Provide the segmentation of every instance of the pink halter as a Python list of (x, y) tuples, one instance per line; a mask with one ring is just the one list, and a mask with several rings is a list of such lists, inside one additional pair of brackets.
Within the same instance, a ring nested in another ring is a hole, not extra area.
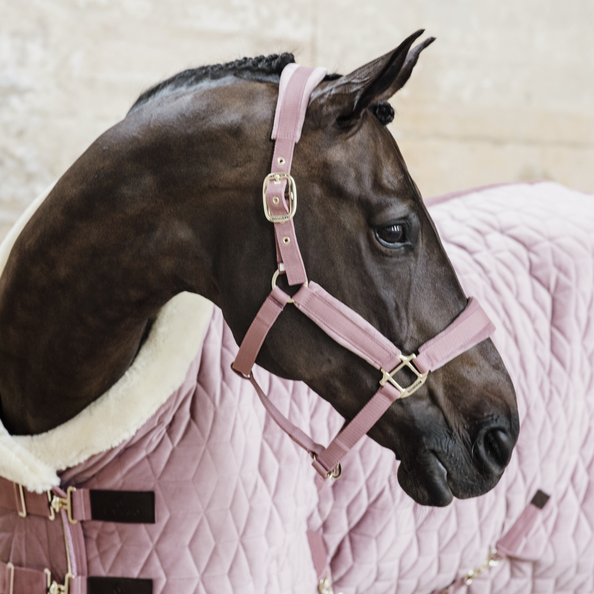
[[(403, 355), (400, 350), (362, 317), (326, 292), (322, 287), (308, 280), (296, 238), (293, 220), (297, 206), (296, 186), (290, 172), (294, 146), (299, 141), (310, 94), (328, 72), (323, 68), (309, 68), (290, 63), (282, 72), (272, 137), (276, 141), (270, 175), (265, 178), (263, 188), (263, 204), (266, 218), (275, 225), (278, 269), (272, 280), (272, 290), (246, 333), (232, 367), (234, 371), (251, 381), (266, 409), (283, 430), (298, 444), (312, 455), (314, 468), (324, 478), (341, 476), (340, 460), (372, 427), (395, 400), (409, 396), (424, 384), (428, 374), (491, 335), (495, 328), (477, 301), (471, 297), (465, 309), (452, 324), (419, 348), (418, 355)], [(318, 444), (282, 415), (263, 392), (253, 377), (252, 368), (266, 336), (277, 318), (287, 304), (293, 304), (337, 342), (382, 372), (379, 389), (355, 417), (334, 439), (326, 449)], [(401, 387), (393, 377), (406, 365), (417, 377), (409, 387)], [(292, 298), (275, 285), (279, 274), (286, 274), (289, 286), (302, 285)], [(289, 186), (289, 199), (284, 199), (287, 182)]]

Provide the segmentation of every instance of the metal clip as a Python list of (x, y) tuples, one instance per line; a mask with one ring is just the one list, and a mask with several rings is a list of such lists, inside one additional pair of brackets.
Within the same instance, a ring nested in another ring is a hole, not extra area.
[(65, 580), (63, 585), (58, 584), (56, 581), (52, 581), (51, 571), (47, 568), (43, 570), (46, 575), (47, 587), (47, 594), (69, 594), (70, 586), (70, 580), (75, 577), (69, 572), (65, 575)]
[[(321, 594), (334, 594), (331, 583), (329, 577), (326, 577), (318, 581), (318, 593)], [(343, 594), (339, 592), (335, 594)]]
[(27, 509), (26, 504), (23, 487), (20, 483), (18, 486), (20, 497), (21, 509), (17, 511), (18, 515), (23, 518), (27, 517)]
[[(263, 201), (264, 213), (268, 221), (275, 223), (283, 223), (292, 219), (296, 213), (297, 205), (297, 194), (295, 181), (291, 175), (287, 173), (270, 173), (265, 178), (263, 184)], [(282, 180), (287, 180), (289, 187), (289, 213), (280, 215), (272, 215), (266, 199), (266, 192), (269, 184), (272, 180), (276, 184), (280, 184)]]
[(55, 513), (52, 503), (54, 497), (54, 493), (50, 490), (46, 491), (46, 492), (48, 500), (49, 516), (48, 517), (50, 521), (54, 521), (56, 516)]
[[(400, 399), (408, 397), (418, 390), (425, 382), (429, 372), (422, 373), (413, 365), (412, 361), (416, 358), (416, 354), (406, 355), (400, 354), (401, 363), (394, 368), (391, 372), (386, 372), (382, 367), (381, 371), (383, 375), (382, 379), (379, 382), (382, 387), (388, 382), (389, 382), (400, 391)], [(417, 377), (415, 381), (411, 385), (406, 388), (404, 388), (398, 384), (394, 378), (397, 372), (404, 368), (405, 366), (412, 371)]]
[[(333, 469), (324, 476), (327, 478), (332, 478), (333, 480), (337, 480), (342, 474), (342, 468), (341, 463), (338, 463), (334, 469)], [(311, 456), (314, 461), (317, 460), (318, 456), (315, 452), (311, 452)]]
[[(52, 514), (61, 512), (62, 510), (66, 510), (67, 512), (68, 521), (72, 524), (76, 524), (77, 520), (73, 516), (72, 494), (77, 488), (70, 486), (67, 490), (67, 494), (66, 498), (62, 498), (53, 493), (50, 503), (50, 509)], [(49, 519), (54, 519), (51, 514)], [(49, 499), (49, 492), (48, 497)]]
[(13, 563), (9, 561), (6, 565), (7, 569), (9, 569), (10, 573), (10, 582), (9, 593), (7, 594), (13, 594), (14, 584), (14, 567)]

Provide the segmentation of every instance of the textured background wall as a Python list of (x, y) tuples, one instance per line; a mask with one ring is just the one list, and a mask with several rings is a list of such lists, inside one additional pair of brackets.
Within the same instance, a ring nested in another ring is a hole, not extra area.
[(39, 191), (60, 175), (100, 133), (123, 117), (138, 94), (150, 85), (184, 68), (235, 59), (243, 56), (293, 51), (302, 65), (323, 65), (343, 73), (389, 50), (417, 28), (424, 28), (439, 40), (424, 53), (411, 81), (392, 101), (398, 113), (392, 128), (411, 170), (425, 196), (487, 183), (547, 178), (594, 194), (594, 43), (590, 42), (594, 19), (594, 0), (406, 0), (291, 0), (0, 0), (0, 236)]

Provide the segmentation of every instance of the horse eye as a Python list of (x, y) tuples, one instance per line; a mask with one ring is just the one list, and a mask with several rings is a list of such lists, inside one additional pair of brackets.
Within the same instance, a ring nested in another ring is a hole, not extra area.
[(375, 228), (375, 235), (382, 244), (388, 247), (397, 247), (407, 242), (405, 225), (399, 224), (393, 224), (388, 226)]

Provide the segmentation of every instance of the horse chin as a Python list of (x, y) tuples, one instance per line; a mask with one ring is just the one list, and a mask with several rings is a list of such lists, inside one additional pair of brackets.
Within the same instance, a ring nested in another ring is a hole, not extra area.
[(426, 452), (415, 460), (411, 467), (407, 464), (401, 463), (398, 469), (398, 480), (402, 488), (413, 500), (422, 505), (440, 507), (448, 506), (452, 501), (454, 496), (448, 482), (448, 472), (433, 452)]

